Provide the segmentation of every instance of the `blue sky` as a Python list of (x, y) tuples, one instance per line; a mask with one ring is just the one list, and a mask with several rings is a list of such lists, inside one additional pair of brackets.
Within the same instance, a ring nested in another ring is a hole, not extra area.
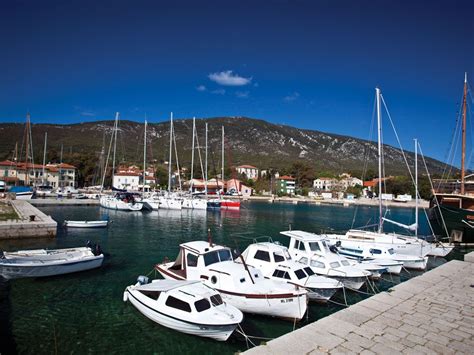
[[(172, 110), (176, 117), (246, 116), (298, 127), (368, 138), (373, 106), (375, 86), (380, 86), (405, 147), (411, 148), (413, 137), (419, 139), (426, 154), (442, 160), (446, 157), (461, 97), (464, 71), (474, 74), (474, 4), (470, 1), (211, 1), (32, 1), (0, 1), (0, 122), (23, 122), (27, 110), (31, 111), (33, 122), (70, 123), (114, 118), (114, 111), (119, 111), (123, 119), (142, 121), (146, 115), (153, 122), (164, 121)], [(393, 136), (386, 134), (386, 143), (394, 143)]]

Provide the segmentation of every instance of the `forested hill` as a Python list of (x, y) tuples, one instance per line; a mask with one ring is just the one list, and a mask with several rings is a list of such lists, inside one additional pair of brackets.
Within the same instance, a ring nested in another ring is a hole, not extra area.
[[(287, 170), (296, 162), (311, 166), (316, 172), (323, 171), (337, 174), (348, 171), (361, 173), (366, 161), (369, 169), (377, 170), (377, 143), (346, 136), (296, 128), (244, 117), (220, 117), (196, 120), (200, 144), (204, 147), (205, 125), (207, 121), (210, 152), (209, 163), (210, 167), (217, 167), (220, 163), (221, 126), (225, 127), (226, 147), (226, 165), (252, 164), (261, 169)], [(74, 164), (79, 167), (82, 176), (88, 176), (97, 164), (103, 144), (107, 152), (114, 121), (97, 121), (84, 123), (63, 125), (53, 124), (34, 124), (32, 128), (35, 163), (41, 163), (43, 154), (44, 132), (48, 133), (47, 161), (58, 161), (60, 157), (61, 145), (63, 146), (63, 161)], [(130, 121), (121, 121), (119, 125), (120, 132), (117, 147), (117, 161), (140, 165), (143, 159), (143, 138), (144, 124)], [(168, 160), (169, 144), (169, 122), (148, 124), (148, 157), (150, 161), (163, 162)], [(189, 166), (191, 158), (192, 126), (192, 119), (182, 119), (174, 121), (177, 150), (181, 166)], [(16, 141), (20, 151), (24, 128), (24, 124), (0, 123), (0, 159), (8, 159), (12, 157)], [(400, 151), (392, 146), (384, 145), (384, 163), (386, 174), (406, 174), (407, 170)], [(428, 168), (432, 174), (439, 173), (444, 169), (444, 163), (427, 157)], [(409, 164), (413, 166), (414, 158), (413, 153), (407, 153)]]

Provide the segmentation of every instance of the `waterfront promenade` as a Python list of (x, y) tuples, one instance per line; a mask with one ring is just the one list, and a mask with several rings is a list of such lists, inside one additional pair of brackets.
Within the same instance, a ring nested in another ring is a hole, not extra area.
[(453, 260), (419, 276), (398, 285), (386, 292), (382, 292), (367, 299), (308, 325), (291, 333), (286, 334), (263, 345), (256, 347), (245, 352), (250, 355), (263, 354), (347, 354), (351, 353), (370, 354), (472, 354), (474, 347), (474, 252), (465, 255), (465, 261)]
[(0, 222), (0, 239), (17, 239), (24, 238), (47, 237), (55, 237), (57, 230), (57, 222), (33, 206), (27, 200), (11, 200), (11, 205), (17, 214), (19, 218)]

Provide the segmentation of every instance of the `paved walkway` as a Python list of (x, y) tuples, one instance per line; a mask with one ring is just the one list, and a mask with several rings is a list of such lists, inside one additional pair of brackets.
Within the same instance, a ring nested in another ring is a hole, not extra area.
[(57, 223), (51, 217), (45, 214), (33, 206), (26, 200), (12, 200), (11, 204), (19, 216), (19, 220), (9, 220), (0, 222), (0, 239), (14, 239), (23, 238), (46, 237), (56, 237)]
[(358, 353), (367, 354), (474, 354), (474, 253), (467, 254), (464, 262), (454, 260), (396, 286), (387, 292), (383, 292), (295, 331), (247, 351), (246, 354), (319, 354), (323, 353), (338, 354)]

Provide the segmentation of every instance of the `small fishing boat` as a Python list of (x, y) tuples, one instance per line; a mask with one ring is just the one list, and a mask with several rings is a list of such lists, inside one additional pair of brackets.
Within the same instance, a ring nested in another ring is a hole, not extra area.
[(109, 222), (108, 220), (104, 220), (86, 221), (88, 220), (82, 221), (75, 221), (65, 220), (64, 222), (64, 226), (70, 228), (104, 228), (108, 226)]
[(234, 261), (230, 248), (202, 241), (192, 241), (180, 245), (180, 251), (175, 261), (171, 262), (166, 261), (160, 264), (155, 265), (155, 269), (166, 279), (183, 280), (202, 280), (204, 284), (219, 291), (225, 301), (236, 307), (243, 312), (271, 316), (293, 321), (298, 321), (302, 319), (307, 309), (307, 290), (287, 284), (265, 278), (259, 269)]
[(309, 266), (305, 266), (292, 260), (287, 248), (283, 245), (272, 242), (260, 242), (258, 243), (250, 244), (242, 254), (244, 261), (249, 265), (260, 269), (264, 276), (274, 280), (294, 285), (308, 290), (308, 296), (310, 301), (326, 302), (335, 294), (337, 290), (342, 289), (343, 284), (336, 280), (323, 276), (316, 275), (314, 271)]
[(147, 277), (140, 276), (137, 283), (126, 288), (123, 297), (124, 302), (128, 301), (149, 319), (163, 326), (185, 333), (214, 339), (220, 341), (226, 341), (243, 319), (243, 313), (233, 306), (224, 302), (218, 292), (199, 281), (153, 280), (150, 284)]
[(82, 271), (100, 267), (102, 264), (104, 256), (98, 245), (94, 248), (88, 247), (84, 247), (61, 249), (52, 249), (22, 250), (15, 252), (4, 252), (0, 259), (0, 275), (7, 279), (30, 277), (42, 277), (58, 275)]
[(340, 281), (348, 288), (358, 290), (362, 287), (371, 275), (370, 271), (354, 267), (348, 259), (335, 253), (331, 252), (327, 243), (322, 236), (307, 232), (295, 230), (296, 231), (284, 231), (279, 233), (281, 234), (290, 237), (289, 250), (290, 255), (297, 261), (303, 264), (310, 266), (316, 274), (322, 275), (336, 279)]

